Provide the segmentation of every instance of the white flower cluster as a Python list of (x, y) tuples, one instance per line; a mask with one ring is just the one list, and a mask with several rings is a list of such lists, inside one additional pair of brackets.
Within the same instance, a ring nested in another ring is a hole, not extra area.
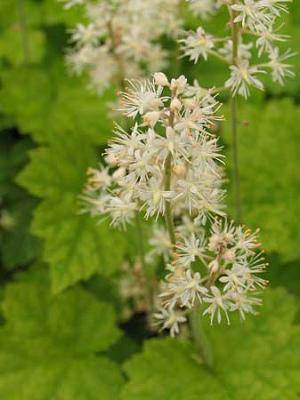
[(210, 91), (204, 91), (197, 86), (189, 86), (184, 75), (169, 82), (164, 73), (156, 73), (152, 81), (129, 81), (129, 89), (122, 96), (123, 113), (137, 122), (129, 132), (116, 125), (115, 137), (105, 153), (105, 161), (109, 165), (98, 170), (90, 169), (87, 190), (87, 199), (91, 206), (93, 214), (110, 214), (114, 226), (124, 226), (133, 220), (136, 212), (142, 211), (147, 219), (151, 217), (157, 219), (165, 214), (168, 202), (178, 216), (186, 213), (204, 221), (211, 214), (222, 214), (223, 205), (222, 174), (219, 162), (222, 158), (219, 153), (219, 147), (216, 138), (207, 131), (220, 118), (214, 114), (219, 105)]
[(199, 17), (205, 20), (214, 15), (217, 10), (220, 6), (220, 2), (215, 0), (187, 0), (189, 3), (189, 7), (191, 11), (194, 15)]
[[(212, 90), (205, 90), (196, 83), (189, 85), (184, 75), (170, 81), (163, 73), (155, 73), (152, 80), (130, 81), (128, 91), (122, 94), (122, 112), (135, 122), (132, 129), (115, 128), (115, 137), (104, 154), (107, 166), (102, 166), (98, 169), (88, 169), (89, 178), (84, 197), (86, 207), (94, 215), (109, 215), (114, 226), (124, 227), (133, 221), (139, 212), (144, 213), (146, 219), (153, 219), (153, 235), (149, 241), (152, 248), (146, 256), (146, 262), (152, 262), (155, 257), (162, 256), (170, 273), (162, 284), (158, 311), (155, 315), (162, 327), (170, 329), (171, 336), (179, 332), (179, 324), (186, 321), (188, 311), (202, 303), (207, 305), (203, 314), (209, 314), (212, 322), (216, 318), (219, 323), (223, 312), (229, 322), (229, 312), (238, 311), (243, 319), (247, 313), (254, 313), (254, 306), (261, 302), (254, 296), (256, 289), (265, 286), (265, 281), (255, 275), (263, 272), (265, 265), (261, 254), (256, 255), (256, 236), (243, 228), (227, 222), (223, 209), (222, 170), (222, 159), (216, 137), (210, 132), (220, 118), (216, 113), (219, 107)], [(165, 217), (166, 229), (157, 221)]]
[[(196, 63), (201, 56), (205, 61), (210, 55), (222, 60), (228, 65), (230, 72), (230, 77), (225, 83), (225, 87), (230, 89), (234, 95), (238, 94), (246, 98), (249, 96), (249, 88), (252, 86), (262, 91), (265, 87), (259, 76), (261, 74), (271, 74), (272, 80), (283, 85), (286, 78), (293, 77), (294, 73), (286, 60), (295, 55), (289, 48), (281, 55), (276, 43), (287, 41), (288, 36), (278, 33), (280, 26), (280, 17), (282, 13), (287, 11), (287, 4), (292, 0), (235, 0), (231, 1), (225, 0), (216, 0), (212, 2), (204, 2), (209, 10), (209, 3), (214, 3), (216, 7), (223, 4), (228, 8), (231, 20), (236, 32), (236, 50), (234, 47), (232, 38), (224, 38), (216, 37), (208, 33), (200, 26), (196, 32), (188, 32), (184, 38), (180, 40), (184, 54)], [(252, 64), (252, 59), (261, 61)], [(195, 5), (203, 2), (199, 1)]]
[(75, 72), (79, 74), (83, 71), (87, 71), (90, 77), (91, 86), (100, 93), (114, 80), (122, 84), (124, 77), (140, 77), (164, 68), (167, 63), (167, 53), (158, 42), (162, 35), (167, 35), (174, 38), (178, 33), (181, 23), (179, 16), (179, 0), (153, 0), (149, 1), (133, 0), (99, 0), (95, 1), (89, 0), (68, 0), (65, 5), (66, 8), (79, 4), (83, 4), (86, 10), (87, 24), (79, 24), (71, 31), (74, 47), (67, 53), (67, 62)]
[(168, 265), (169, 273), (163, 286), (160, 296), (161, 301), (160, 312), (156, 314), (156, 318), (163, 324), (163, 328), (169, 328), (172, 336), (178, 332), (180, 323), (185, 322), (186, 311), (202, 303), (203, 315), (209, 314), (211, 323), (216, 319), (219, 324), (223, 315), (230, 324), (229, 314), (237, 310), (243, 320), (247, 313), (255, 314), (254, 306), (261, 304), (261, 300), (255, 296), (259, 289), (264, 288), (267, 282), (259, 276), (265, 269), (266, 265), (262, 254), (256, 252), (259, 245), (256, 238), (257, 232), (252, 233), (241, 226), (235, 226), (233, 222), (228, 223), (226, 219), (216, 219), (211, 226), (208, 235), (195, 224), (194, 231), (187, 236), (179, 235), (180, 239), (176, 247), (172, 263)]

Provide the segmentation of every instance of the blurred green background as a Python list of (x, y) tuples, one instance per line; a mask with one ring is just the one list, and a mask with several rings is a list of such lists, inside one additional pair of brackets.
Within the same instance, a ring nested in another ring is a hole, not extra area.
[[(114, 231), (106, 224), (99, 224), (87, 215), (78, 215), (78, 197), (85, 183), (87, 168), (96, 164), (111, 134), (112, 123), (106, 103), (116, 98), (116, 88), (112, 87), (101, 98), (88, 90), (86, 77), (72, 77), (65, 67), (64, 56), (68, 43), (69, 29), (82, 19), (81, 8), (64, 10), (62, 4), (54, 0), (1, 0), (0, 7), (0, 296), (3, 301), (0, 334), (0, 398), (4, 400), (46, 400), (117, 399), (124, 377), (119, 367), (131, 354), (140, 350), (142, 342), (151, 334), (146, 331), (142, 315), (136, 316), (135, 320), (120, 325), (120, 304), (115, 285), (122, 260), (133, 251), (134, 235)], [(254, 229), (260, 227), (262, 244), (270, 264), (268, 275), (271, 287), (284, 287), (298, 299), (300, 295), (300, 71), (300, 2), (295, 0), (285, 18), (284, 32), (291, 36), (288, 46), (299, 53), (291, 61), (297, 76), (281, 88), (267, 81), (265, 93), (256, 93), (246, 102), (241, 100), (239, 106), (241, 188), (244, 223)], [(225, 79), (224, 67), (213, 62), (201, 62), (195, 66), (184, 60), (167, 70), (170, 75), (184, 73), (191, 81), (196, 77), (202, 85), (217, 86)], [(226, 121), (220, 131), (228, 161), (228, 211), (232, 214), (230, 176), (231, 172), (230, 135)], [(208, 30), (222, 33), (225, 18), (221, 15), (205, 23)], [(195, 28), (199, 23), (186, 13), (186, 27)], [(223, 98), (224, 102), (223, 113), (228, 116), (227, 99)], [(277, 400), (295, 399), (288, 396)], [(139, 399), (128, 395), (127, 399)]]

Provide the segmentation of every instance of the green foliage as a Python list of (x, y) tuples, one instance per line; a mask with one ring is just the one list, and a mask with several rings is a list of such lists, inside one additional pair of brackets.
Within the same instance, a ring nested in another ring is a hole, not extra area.
[(39, 242), (29, 232), (29, 227), (31, 222), (33, 209), (37, 202), (23, 190), (22, 190), (14, 184), (15, 175), (23, 167), (27, 160), (27, 150), (33, 147), (30, 140), (24, 139), (16, 142), (10, 133), (3, 133), (0, 142), (0, 216), (1, 220), (0, 227), (0, 249), (2, 262), (5, 269), (15, 268), (21, 265), (25, 265), (35, 259), (39, 249)]
[(125, 364), (125, 369), (131, 381), (125, 386), (121, 396), (121, 400), (151, 400), (157, 398), (178, 400), (185, 399), (194, 400), (198, 399), (209, 400), (241, 400), (277, 400), (281, 398), (295, 400), (299, 399), (300, 349), (300, 325), (292, 325), (297, 310), (295, 300), (284, 291), (280, 290), (273, 291), (269, 290), (265, 297), (261, 315), (249, 318), (244, 324), (237, 320), (230, 326), (223, 325), (215, 327), (205, 326), (214, 354), (214, 366), (212, 370), (198, 362), (192, 344), (188, 342), (171, 339), (156, 339), (147, 343), (142, 354), (137, 355)]
[(50, 264), (53, 288), (54, 292), (58, 292), (80, 280), (87, 279), (93, 274), (97, 272), (107, 276), (113, 274), (120, 268), (125, 248), (124, 237), (121, 233), (110, 229), (107, 221), (99, 223), (86, 214), (80, 214), (80, 207), (79, 197), (86, 179), (86, 169), (92, 164), (95, 157), (93, 149), (83, 136), (73, 134), (64, 136), (47, 147), (41, 147), (31, 152), (31, 162), (23, 171), (18, 178), (18, 182), (33, 194), (44, 199), (35, 212), (33, 223), (33, 233), (45, 240), (44, 260)]
[[(22, 47), (22, 42), (21, 31), (18, 26), (13, 26), (8, 30), (6, 30), (4, 34), (0, 36), (0, 54), (8, 61), (13, 64), (19, 65), (23, 63), (26, 58), (26, 50), (24, 50), (24, 44)], [(43, 58), (45, 47), (45, 40), (42, 30), (33, 30), (28, 31), (26, 40), (30, 43), (30, 48), (28, 47), (28, 53), (32, 62), (39, 62)]]
[[(269, 251), (279, 251), (286, 260), (298, 259), (300, 255), (299, 247), (300, 229), (296, 216), (300, 214), (300, 195), (299, 191), (300, 179), (300, 172), (297, 166), (298, 162), (300, 130), (295, 122), (300, 116), (300, 108), (288, 100), (278, 100), (256, 106), (249, 104), (241, 103), (239, 107), (239, 134), (240, 156), (241, 190), (243, 213), (243, 222), (254, 228), (261, 227), (261, 240), (265, 249)], [(230, 142), (230, 121), (227, 121), (225, 127), (225, 139)], [(230, 147), (227, 162), (231, 162)]]
[(57, 297), (51, 298), (47, 277), (44, 271), (36, 270), (26, 273), (24, 277), (6, 287), (3, 309), (6, 322), (0, 331), (0, 363), (1, 367), (0, 388), (0, 397), (7, 400), (71, 400), (75, 398), (80, 400), (93, 399), (113, 400), (117, 398), (123, 380), (119, 368), (114, 363), (104, 356), (96, 356), (96, 354), (105, 350), (119, 338), (120, 333), (115, 324), (115, 317), (113, 308), (109, 304), (98, 302), (94, 296), (79, 288), (72, 289)]
[(271, 287), (284, 287), (292, 294), (300, 297), (300, 275), (299, 260), (293, 261), (287, 263), (283, 263), (280, 257), (276, 254), (272, 254), (269, 258), (269, 266), (266, 272), (266, 277), (269, 281)]
[(30, 232), (30, 227), (33, 211), (36, 205), (36, 201), (22, 191), (19, 190), (14, 193), (13, 198), (7, 206), (4, 205), (4, 212), (8, 212), (8, 217), (12, 219), (12, 225), (7, 227), (2, 228), (2, 232), (0, 236), (1, 258), (6, 269), (12, 269), (30, 263), (38, 256), (40, 248), (39, 241)]
[(97, 144), (105, 143), (110, 135), (112, 123), (108, 115), (107, 102), (114, 99), (114, 90), (109, 91), (101, 98), (88, 90), (84, 79), (69, 76), (63, 65), (59, 63), (51, 66), (48, 70), (40, 66), (23, 66), (3, 72), (3, 86), (0, 92), (0, 109), (4, 112), (15, 117), (17, 123), (23, 133), (29, 133), (36, 142), (49, 142), (53, 140), (58, 140), (57, 135), (63, 136), (73, 132), (79, 132), (87, 141)]
[(124, 240), (122, 235), (108, 227), (106, 222), (99, 224), (88, 215), (78, 215), (79, 210), (79, 206), (73, 196), (64, 195), (63, 198), (59, 196), (44, 201), (36, 210), (33, 223), (33, 232), (39, 237), (45, 240), (44, 255), (43, 254), (44, 261), (49, 263), (51, 270), (52, 283), (54, 292), (58, 292), (80, 280), (85, 280), (91, 277), (94, 273), (99, 273), (107, 276), (111, 275), (120, 270), (124, 252)]
[[(299, 285), (300, 229), (296, 217), (300, 215), (299, 128), (299, 107), (291, 100), (298, 100), (300, 92), (299, 79), (291, 79), (284, 88), (267, 81), (267, 94), (260, 94), (239, 105), (240, 155), (244, 222), (253, 228), (260, 227), (263, 247), (268, 251), (270, 266), (267, 275), (271, 287), (285, 287), (289, 293), (280, 289), (267, 291), (260, 314), (242, 323), (236, 319), (229, 327), (224, 325), (211, 327), (205, 322), (204, 328), (213, 351), (214, 365), (212, 370), (203, 365), (192, 343), (184, 339), (159, 338), (145, 341), (144, 350), (139, 354), (142, 341), (150, 336), (144, 323), (146, 316), (142, 315), (123, 327), (131, 337), (123, 335), (117, 325), (117, 315), (123, 308), (115, 284), (124, 258), (134, 259), (137, 253), (137, 233), (134, 227), (124, 234), (111, 229), (108, 221), (100, 222), (81, 212), (80, 195), (86, 180), (86, 170), (100, 159), (102, 150), (95, 151), (96, 146), (104, 146), (111, 136), (112, 121), (107, 103), (116, 99), (116, 89), (112, 87), (101, 97), (88, 90), (86, 77), (71, 76), (64, 64), (64, 56), (68, 41), (68, 29), (84, 19), (81, 7), (64, 10), (62, 2), (55, 0), (0, 0), (0, 129), (13, 128), (11, 132), (0, 131), (0, 212), (7, 211), (15, 223), (8, 229), (0, 226), (1, 280), (0, 297), (3, 301), (0, 331), (0, 398), (4, 400), (170, 400), (295, 400), (299, 399), (300, 355), (300, 327), (295, 323), (300, 293)], [(202, 85), (220, 86), (229, 75), (221, 62), (214, 60), (193, 65), (185, 59), (169, 67), (176, 74), (185, 73), (191, 82), (196, 77)], [(290, 42), (282, 44), (300, 53), (300, 2), (295, 0), (291, 5), (291, 13), (285, 15), (284, 33), (291, 34)], [(224, 22), (227, 16), (225, 12), (204, 23), (204, 28), (218, 35), (224, 35)], [(230, 129), (228, 120), (222, 134), (230, 170)], [(150, 265), (145, 274), (151, 279), (159, 276), (159, 265)], [(185, 12), (186, 27), (196, 29), (199, 23)], [(290, 61), (295, 65), (295, 73), (300, 71), (300, 54)], [(47, 268), (27, 266), (35, 260), (47, 263)], [(128, 381), (122, 390), (124, 378), (121, 366), (124, 362)], [(21, 267), (27, 271), (21, 274), (12, 274), (11, 270)], [(233, 214), (231, 190), (229, 186), (229, 210)], [(143, 229), (147, 247), (148, 224)], [(285, 96), (291, 99), (273, 100), (274, 96)]]

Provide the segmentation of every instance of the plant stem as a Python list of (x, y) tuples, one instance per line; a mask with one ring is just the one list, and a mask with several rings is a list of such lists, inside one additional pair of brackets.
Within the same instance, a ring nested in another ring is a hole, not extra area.
[(213, 367), (214, 361), (212, 350), (203, 328), (201, 321), (201, 314), (199, 306), (193, 310), (190, 315), (190, 320), (189, 318), (191, 333), (197, 350), (201, 356), (203, 363), (207, 366), (211, 368)]
[[(232, 141), (233, 165), (233, 175), (234, 197), (236, 216), (236, 221), (239, 223), (241, 220), (241, 204), (240, 183), (239, 160), (238, 135), (237, 104), (237, 100), (235, 95), (231, 92), (230, 96), (231, 108), (231, 119)], [(236, 17), (236, 12), (233, 10), (231, 10), (231, 16), (232, 38), (232, 64), (237, 66), (238, 62), (238, 57), (239, 35), (239, 26), (233, 21)], [(236, 2), (233, 0), (233, 4)]]
[[(176, 243), (175, 231), (171, 205), (170, 201), (166, 201), (165, 218), (166, 227), (167, 227), (170, 239), (173, 246), (174, 247)], [(165, 185), (164, 189), (169, 192), (171, 188), (171, 183), (172, 161), (172, 157), (171, 152), (166, 159), (165, 168), (166, 175), (165, 176)]]
[(24, 5), (24, 0), (17, 0), (17, 10), (18, 14), (19, 22), (21, 37), (23, 51), (24, 63), (26, 64), (30, 62), (30, 50), (27, 31), (26, 15)]

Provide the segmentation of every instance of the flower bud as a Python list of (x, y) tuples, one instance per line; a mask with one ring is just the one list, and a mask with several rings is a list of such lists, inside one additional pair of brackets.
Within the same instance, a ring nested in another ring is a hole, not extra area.
[(165, 74), (161, 72), (157, 72), (159, 73), (155, 73), (154, 76), (155, 84), (159, 86), (169, 86), (169, 82)]
[(187, 169), (185, 163), (179, 163), (181, 164), (174, 165), (173, 170), (174, 174), (178, 177), (182, 177), (185, 176)]
[(105, 162), (110, 165), (114, 165), (118, 164), (118, 158), (113, 154), (107, 154), (104, 159), (105, 159)]
[(181, 107), (182, 107), (182, 103), (181, 102), (178, 98), (174, 98), (171, 102), (170, 107), (173, 112), (177, 112), (180, 111)]
[(214, 260), (210, 262), (209, 267), (211, 275), (212, 274), (217, 272), (219, 268), (219, 263), (217, 259), (214, 259)]
[(125, 176), (126, 174), (126, 168), (122, 167), (119, 168), (115, 171), (114, 172), (112, 175), (113, 179), (115, 179), (116, 180), (121, 178)]
[(153, 128), (156, 124), (160, 117), (160, 111), (153, 111), (145, 114), (143, 118), (144, 124)]
[(196, 106), (196, 101), (192, 98), (185, 98), (187, 99), (183, 99), (183, 101), (182, 101), (185, 108), (190, 109), (194, 109)]
[(224, 260), (230, 262), (234, 261), (235, 257), (235, 253), (234, 249), (228, 249), (224, 252), (223, 256)]
[(183, 93), (186, 87), (187, 81), (187, 80), (182, 74), (180, 77), (176, 79), (172, 79), (171, 84), (171, 90), (175, 92), (176, 92), (177, 95)]

